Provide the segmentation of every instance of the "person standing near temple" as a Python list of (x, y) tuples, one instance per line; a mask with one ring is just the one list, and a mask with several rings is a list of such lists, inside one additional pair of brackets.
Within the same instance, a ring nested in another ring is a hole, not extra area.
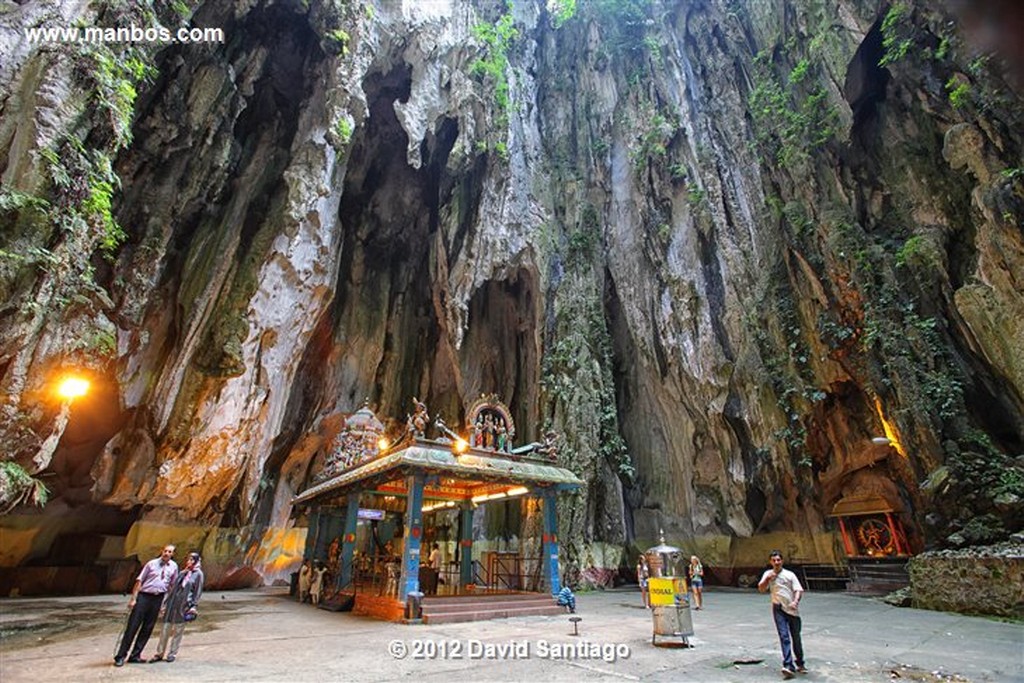
[(173, 558), (176, 546), (166, 545), (159, 556), (147, 562), (136, 579), (128, 605), (131, 612), (119, 646), (114, 658), (114, 664), (118, 667), (123, 666), (126, 660), (130, 663), (142, 663), (141, 654), (147, 643), (158, 618), (165, 594), (174, 583), (179, 570)]
[(638, 583), (640, 588), (643, 602), (645, 608), (650, 608), (650, 602), (648, 590), (649, 569), (645, 558), (642, 554), (638, 560), (636, 571)]
[(389, 556), (386, 562), (386, 571), (387, 581), (383, 591), (383, 595), (393, 596), (397, 596), (398, 592), (398, 587), (401, 570), (400, 564), (397, 558)]
[(780, 642), (783, 660), (782, 676), (787, 679), (793, 678), (795, 672), (806, 673), (801, 636), (801, 620), (798, 607), (804, 591), (796, 575), (783, 567), (783, 558), (780, 551), (774, 549), (770, 554), (771, 568), (765, 571), (758, 585), (758, 590), (763, 593), (770, 590), (772, 614)]
[(309, 560), (304, 560), (300, 569), (298, 576), (298, 593), (300, 603), (305, 603), (309, 597), (310, 593), (312, 577), (312, 570)]
[(429, 589), (429, 594), (436, 594), (438, 585), (441, 566), (441, 554), (438, 543), (434, 542), (428, 560), (428, 564), (431, 571), (431, 579)]
[(310, 591), (313, 605), (317, 606), (319, 605), (323, 589), (324, 575), (327, 571), (327, 567), (317, 561), (314, 566)]
[(161, 613), (165, 616), (156, 654), (149, 660), (151, 663), (161, 661), (174, 662), (181, 643), (186, 624), (198, 617), (197, 606), (203, 590), (204, 576), (201, 567), (201, 555), (197, 552), (190, 552), (185, 567), (180, 571), (177, 578), (165, 597)]

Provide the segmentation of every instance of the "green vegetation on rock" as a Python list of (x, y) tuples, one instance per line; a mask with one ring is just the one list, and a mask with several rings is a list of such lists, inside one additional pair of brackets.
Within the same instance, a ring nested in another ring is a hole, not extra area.
[(881, 27), (883, 42), (884, 55), (879, 62), (879, 66), (884, 66), (892, 64), (904, 58), (914, 43), (912, 32), (913, 28), (908, 20), (909, 8), (902, 2), (896, 2), (890, 6), (883, 20)]
[(41, 480), (31, 476), (22, 466), (12, 461), (0, 460), (0, 514), (5, 514), (19, 504), (30, 504), (42, 507), (47, 502), (50, 492)]
[(755, 84), (748, 98), (748, 105), (755, 122), (756, 142), (767, 158), (776, 162), (785, 169), (805, 162), (812, 153), (834, 137), (839, 116), (828, 100), (827, 92), (821, 87), (802, 88), (812, 64), (806, 59), (801, 59), (784, 79), (777, 75), (770, 52), (762, 51), (754, 60)]
[(474, 37), (482, 43), (485, 55), (477, 59), (470, 64), (470, 73), (480, 78), (492, 88), (494, 105), (496, 109), (499, 123), (502, 127), (506, 124), (510, 107), (509, 86), (507, 71), (509, 67), (508, 52), (513, 42), (519, 35), (510, 12), (506, 12), (494, 24), (484, 23), (476, 24), (472, 30)]

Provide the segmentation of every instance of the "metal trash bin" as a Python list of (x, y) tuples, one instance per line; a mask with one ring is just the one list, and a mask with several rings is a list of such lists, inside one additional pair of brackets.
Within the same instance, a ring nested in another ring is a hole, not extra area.
[(423, 593), (419, 591), (412, 591), (407, 594), (405, 613), (405, 618), (409, 620), (418, 620), (422, 619), (422, 605)]
[(644, 553), (651, 571), (648, 585), (653, 623), (652, 644), (658, 645), (658, 637), (680, 638), (683, 647), (689, 647), (688, 637), (694, 635), (687, 581), (682, 573), (681, 563), (683, 559), (682, 551), (678, 548), (666, 545), (662, 531), (659, 545), (649, 549)]
[(659, 645), (658, 638), (678, 638), (682, 646), (689, 647), (688, 637), (694, 635), (690, 606), (686, 605), (652, 606), (653, 629), (652, 634), (652, 645)]

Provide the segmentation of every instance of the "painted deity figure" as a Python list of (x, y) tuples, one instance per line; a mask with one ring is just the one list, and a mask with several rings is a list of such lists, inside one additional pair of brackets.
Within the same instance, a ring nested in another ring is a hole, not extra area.
[(357, 455), (354, 449), (354, 439), (350, 429), (346, 426), (339, 439), (339, 449), (342, 454), (340, 458), (340, 463), (341, 469), (347, 469), (355, 463)]
[(487, 449), (493, 449), (494, 445), (495, 433), (494, 434), (495, 426), (492, 416), (489, 413), (485, 415), (484, 422), (484, 442), (483, 447)]
[(414, 408), (414, 413), (408, 417), (407, 426), (410, 431), (417, 437), (421, 438), (425, 436), (425, 430), (429, 423), (429, 416), (426, 405), (415, 397), (413, 398)]
[(557, 445), (556, 440), (557, 436), (555, 432), (550, 429), (544, 436), (544, 442), (535, 450), (540, 454), (545, 456), (548, 460), (555, 461), (557, 460)]
[(496, 426), (496, 449), (500, 452), (506, 452), (509, 450), (508, 445), (508, 437), (507, 430), (503, 419), (499, 419)]
[(472, 443), (475, 447), (482, 448), (484, 445), (484, 420), (482, 415), (478, 415), (473, 428), (473, 436)]

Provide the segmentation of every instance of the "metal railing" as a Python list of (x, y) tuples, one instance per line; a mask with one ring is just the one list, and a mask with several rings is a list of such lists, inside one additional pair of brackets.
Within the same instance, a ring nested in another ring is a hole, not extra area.
[(843, 565), (823, 564), (805, 564), (797, 566), (804, 587), (811, 590), (845, 590), (851, 580), (849, 568)]
[(495, 554), (488, 557), (488, 565), (483, 584), (493, 589), (510, 590), (539, 591), (541, 586), (541, 577), (542, 557), (523, 557), (516, 555)]
[[(506, 591), (540, 591), (542, 587), (542, 557), (523, 557), (516, 555), (490, 555), (486, 566), (479, 560), (473, 560), (471, 572), (472, 582), (478, 589)], [(390, 594), (396, 597), (400, 593), (401, 570), (401, 557), (382, 554), (361, 555), (353, 559), (352, 576), (351, 582), (345, 586), (338, 586), (337, 590), (381, 596)], [(444, 578), (445, 593), (461, 593), (459, 565), (451, 561), (439, 575)]]
[(355, 592), (376, 595), (392, 594), (397, 597), (399, 590), (399, 585), (401, 570), (401, 558), (397, 556), (378, 553), (371, 555), (362, 555), (353, 559), (352, 585)]

